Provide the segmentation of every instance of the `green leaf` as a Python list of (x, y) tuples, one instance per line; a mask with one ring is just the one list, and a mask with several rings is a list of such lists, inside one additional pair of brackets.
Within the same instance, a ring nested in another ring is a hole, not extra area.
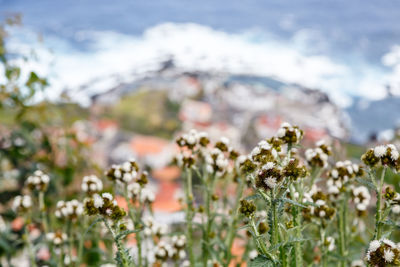
[(308, 208), (306, 206), (290, 199), (286, 198), (281, 198), (280, 200), (284, 202), (289, 203), (296, 206), (304, 208)]
[(251, 267), (273, 267), (274, 265), (274, 263), (269, 259), (262, 255), (258, 255), (256, 258), (250, 261), (248, 266)]
[(118, 240), (123, 238), (130, 234), (135, 233), (137, 233), (141, 231), (143, 229), (137, 229), (135, 230), (126, 230), (117, 235), (116, 238)]
[(364, 179), (362, 179), (358, 177), (357, 176), (356, 181), (365, 186), (371, 189), (372, 190), (377, 191), (377, 189), (373, 183)]
[(251, 195), (245, 198), (245, 200), (250, 200), (263, 199), (263, 197), (259, 194), (253, 194), (255, 195)]
[(380, 222), (382, 223), (381, 224), (397, 228), (398, 229), (400, 229), (400, 225), (393, 221), (389, 219), (385, 221)]

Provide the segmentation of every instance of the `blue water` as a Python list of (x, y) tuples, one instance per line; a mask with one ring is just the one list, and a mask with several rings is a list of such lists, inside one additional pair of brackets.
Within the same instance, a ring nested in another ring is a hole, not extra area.
[(0, 0), (0, 15), (4, 15), (13, 12), (18, 12), (22, 14), (24, 23), (35, 30), (45, 35), (54, 35), (67, 39), (81, 49), (85, 48), (85, 42), (76, 40), (75, 33), (82, 30), (114, 31), (134, 35), (139, 35), (146, 29), (163, 22), (192, 22), (209, 26), (216, 29), (232, 33), (253, 29), (259, 30), (276, 38), (290, 41), (298, 30), (306, 29), (312, 36), (308, 36), (304, 44), (304, 49), (308, 53), (316, 54), (320, 53), (343, 58), (349, 63), (360, 59), (380, 65), (381, 56), (389, 50), (392, 45), (400, 43), (400, 1), (330, 0), (319, 1), (307, 0), (278, 0), (274, 1), (256, 0), (241, 1), (223, 0), (205, 0), (201, 1), (187, 0), (136, 1), (130, 0), (81, 0), (77, 1), (43, 0)]

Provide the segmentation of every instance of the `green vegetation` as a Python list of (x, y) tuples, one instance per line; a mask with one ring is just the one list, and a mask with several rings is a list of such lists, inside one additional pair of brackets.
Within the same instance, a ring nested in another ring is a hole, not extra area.
[(119, 103), (107, 110), (104, 116), (108, 118), (113, 118), (119, 122), (122, 129), (142, 134), (155, 135), (165, 138), (171, 138), (176, 131), (180, 128), (180, 122), (178, 119), (179, 104), (172, 103), (168, 98), (166, 91), (161, 91), (147, 90), (143, 89), (129, 95), (122, 97)]

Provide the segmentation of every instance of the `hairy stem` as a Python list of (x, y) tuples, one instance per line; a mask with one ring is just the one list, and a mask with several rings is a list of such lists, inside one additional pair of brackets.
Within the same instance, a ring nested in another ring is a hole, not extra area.
[(234, 206), (234, 216), (230, 225), (228, 234), (227, 235), (227, 251), (226, 262), (226, 266), (228, 266), (232, 258), (232, 256), (231, 251), (236, 234), (237, 229), (237, 224), (239, 219), (239, 215), (240, 215), (238, 211), (240, 200), (242, 196), (244, 188), (245, 183), (241, 178), (238, 182), (237, 194), (236, 195)]
[(381, 239), (382, 233), (382, 226), (381, 222), (383, 218), (382, 217), (382, 203), (381, 205), (382, 199), (382, 192), (384, 181), (384, 179), (386, 171), (386, 167), (384, 167), (381, 173), (380, 182), (378, 185), (377, 198), (376, 213), (376, 217), (375, 230), (374, 239)]
[(190, 266), (194, 266), (195, 264), (195, 259), (193, 249), (193, 228), (192, 223), (194, 208), (193, 201), (194, 203), (194, 197), (192, 191), (192, 172), (190, 168), (186, 168), (186, 183), (185, 192), (187, 205), (186, 216), (187, 230), (186, 228), (187, 236), (188, 250)]

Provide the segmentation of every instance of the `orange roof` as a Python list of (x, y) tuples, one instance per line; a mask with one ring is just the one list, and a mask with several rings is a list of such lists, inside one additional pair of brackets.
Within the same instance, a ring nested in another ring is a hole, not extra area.
[(97, 121), (95, 124), (99, 130), (104, 130), (110, 128), (117, 128), (118, 126), (117, 122), (109, 119), (104, 119)]
[(130, 145), (131, 149), (140, 157), (140, 156), (144, 156), (153, 154), (157, 154), (163, 151), (163, 150), (169, 143), (169, 142), (163, 139), (157, 137), (149, 136), (136, 136), (131, 140)]
[(155, 170), (152, 172), (152, 176), (156, 179), (160, 180), (161, 181), (172, 181), (176, 179), (180, 176), (181, 171), (180, 170), (177, 166), (166, 166), (166, 167), (159, 169)]
[(167, 182), (161, 182), (159, 185), (159, 190), (155, 200), (153, 204), (153, 209), (156, 211), (173, 212), (181, 210), (181, 205), (177, 199), (175, 197), (175, 192), (179, 189), (179, 185), (175, 183)]

